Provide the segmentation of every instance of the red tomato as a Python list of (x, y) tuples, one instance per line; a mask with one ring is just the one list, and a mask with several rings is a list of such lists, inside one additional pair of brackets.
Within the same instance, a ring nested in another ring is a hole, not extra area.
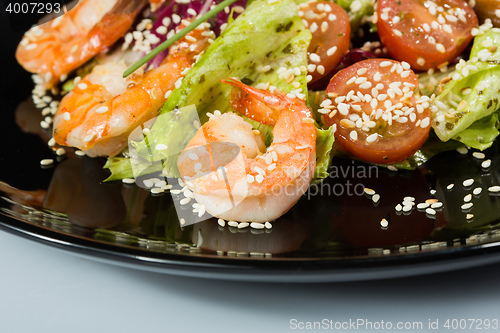
[(379, 37), (391, 56), (396, 59), (408, 62), (414, 70), (426, 70), (451, 61), (459, 55), (467, 46), (473, 37), (471, 33), (472, 29), (479, 24), (474, 10), (463, 0), (379, 0), (377, 8), (377, 26)]
[(430, 129), (430, 117), (429, 98), (420, 96), (417, 78), (407, 63), (378, 58), (361, 61), (337, 73), (331, 80), (326, 91), (328, 98), (322, 102), (320, 112), (324, 113), (323, 119), (326, 124), (336, 126), (335, 136), (340, 145), (352, 154), (363, 160), (374, 163), (385, 164), (400, 161), (414, 154), (423, 144), (427, 139)]
[(299, 6), (299, 15), (302, 19), (304, 23), (310, 30), (312, 34), (312, 39), (308, 48), (308, 53), (310, 68), (310, 73), (312, 76), (312, 83), (316, 81), (333, 70), (338, 64), (343, 54), (347, 52), (350, 42), (350, 26), (347, 14), (343, 8), (333, 2), (325, 1), (314, 1), (304, 3)]

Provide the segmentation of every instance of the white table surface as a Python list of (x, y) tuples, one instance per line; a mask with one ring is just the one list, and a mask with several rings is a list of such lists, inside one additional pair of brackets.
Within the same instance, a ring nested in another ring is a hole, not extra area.
[[(376, 326), (389, 323), (422, 322), (422, 330), (391, 330), (403, 332), (448, 332), (453, 331), (470, 332), (474, 329), (456, 330), (443, 328), (446, 319), (500, 319), (500, 264), (459, 271), (407, 278), (362, 282), (318, 284), (273, 284), (221, 281), (181, 277), (140, 271), (97, 262), (79, 257), (48, 246), (0, 231), (0, 332), (72, 333), (83, 332), (279, 332), (306, 331), (336, 331), (331, 329), (311, 330), (299, 329), (300, 323), (326, 320), (341, 323), (363, 320), (374, 324), (372, 331), (363, 325), (344, 331), (354, 332), (389, 331), (381, 329), (375, 330)], [(428, 329), (429, 321), (439, 320), (439, 330)], [(482, 332), (499, 332), (500, 328), (487, 330)]]

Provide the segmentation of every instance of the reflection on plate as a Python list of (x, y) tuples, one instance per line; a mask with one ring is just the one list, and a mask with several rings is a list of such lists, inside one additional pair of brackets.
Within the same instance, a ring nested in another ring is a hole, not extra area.
[[(488, 191), (488, 187), (500, 184), (499, 144), (495, 145), (485, 153), (492, 162), (490, 168), (482, 169), (480, 160), (454, 151), (440, 154), (415, 171), (392, 171), (348, 160), (335, 159), (329, 176), (323, 183), (312, 186), (299, 202), (269, 229), (222, 227), (213, 219), (181, 228), (170, 193), (155, 196), (140, 187), (119, 182), (101, 183), (108, 175), (102, 167), (104, 160), (77, 157), (69, 149), (64, 157), (57, 158), (45, 144), (51, 135), (39, 127), (42, 117), (29, 100), (24, 102), (30, 91), (29, 75), (14, 65), (11, 69), (14, 81), (1, 88), (5, 119), (2, 123), (3, 144), (0, 153), (2, 172), (0, 176), (1, 208), (0, 225), (3, 229), (95, 259), (137, 268), (183, 275), (256, 281), (327, 281), (356, 280), (413, 275), (462, 268), (500, 261), (500, 197)], [(409, 211), (398, 211), (394, 208), (407, 196), (413, 196), (417, 204), (433, 197), (444, 204), (433, 216), (415, 206)], [(476, 188), (481, 188), (483, 192), (472, 196), (473, 207), (463, 210), (464, 197)], [(374, 189), (380, 196), (378, 203), (362, 191), (364, 187)], [(49, 168), (41, 168), (39, 161), (44, 158), (55, 158), (55, 164)], [(467, 179), (474, 179), (474, 185), (465, 187), (462, 182)]]

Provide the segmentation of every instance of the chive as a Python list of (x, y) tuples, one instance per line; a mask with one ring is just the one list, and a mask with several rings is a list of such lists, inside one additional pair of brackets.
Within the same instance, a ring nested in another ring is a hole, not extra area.
[(211, 10), (201, 16), (190, 24), (172, 37), (165, 41), (134, 64), (124, 72), (123, 77), (127, 77), (140, 67), (152, 59), (157, 55), (164, 50), (193, 30), (202, 23), (206, 21), (220, 12), (226, 7), (232, 4), (238, 0), (225, 0), (219, 4)]

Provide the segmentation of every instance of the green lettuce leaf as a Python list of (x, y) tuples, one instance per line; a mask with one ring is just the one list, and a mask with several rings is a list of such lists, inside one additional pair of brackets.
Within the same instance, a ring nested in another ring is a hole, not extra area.
[(334, 154), (333, 150), (332, 152), (334, 141), (335, 143), (334, 131), (332, 127), (326, 130), (320, 129), (317, 130), (316, 147), (316, 168), (313, 177), (312, 183), (315, 183), (329, 176), (328, 170), (332, 159)]
[(500, 110), (475, 122), (470, 126), (466, 129), (462, 131), (456, 136), (452, 138), (469, 146), (477, 149), (482, 150), (489, 148), (493, 143), (493, 142), (500, 133), (499, 131), (500, 125), (499, 118)]
[(498, 97), (500, 93), (500, 32), (495, 28), (481, 35), (475, 37), (469, 60), (463, 64), (454, 73), (451, 80), (444, 85), (442, 93), (436, 97), (432, 118), (432, 126), (440, 139), (445, 142), (453, 138), (464, 137), (459, 134), (480, 119), (488, 116), (497, 110), (500, 104)]

